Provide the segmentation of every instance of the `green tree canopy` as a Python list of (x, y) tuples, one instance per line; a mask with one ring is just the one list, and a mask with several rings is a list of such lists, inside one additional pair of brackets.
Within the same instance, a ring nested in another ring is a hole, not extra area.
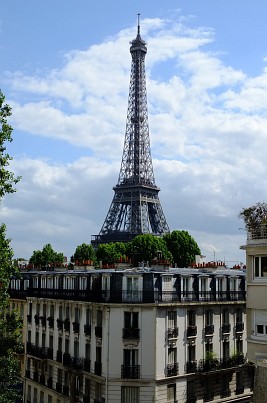
[(125, 249), (126, 245), (122, 243), (110, 243), (108, 244), (100, 244), (97, 249), (96, 251), (96, 255), (99, 262), (102, 261), (103, 264), (114, 264), (114, 263), (119, 261), (121, 256), (123, 256), (125, 252)]
[(96, 255), (92, 245), (83, 243), (83, 244), (77, 246), (74, 254), (72, 260), (75, 261), (83, 261), (90, 260), (95, 261), (96, 257)]
[[(20, 345), (20, 328), (21, 324), (15, 311), (10, 311), (9, 293), (8, 293), (10, 282), (12, 277), (18, 275), (15, 267), (12, 262), (13, 252), (10, 246), (10, 240), (6, 236), (6, 227), (3, 223), (0, 227), (0, 386), (0, 401), (3, 403), (11, 403), (15, 402), (18, 394), (16, 390), (16, 385), (18, 384), (19, 364), (16, 354)], [(4, 103), (5, 97), (0, 90), (0, 200), (7, 194), (16, 192), (14, 185), (21, 179), (13, 174), (8, 168), (9, 164), (12, 159), (6, 151), (6, 142), (12, 142), (12, 127), (8, 124), (7, 119), (11, 114), (11, 109), (8, 105)]]
[(152, 234), (143, 234), (135, 237), (128, 245), (128, 250), (134, 264), (136, 265), (140, 262), (144, 261), (145, 262), (150, 262), (154, 259), (168, 260), (172, 261), (172, 255), (168, 249), (166, 244), (163, 238), (151, 235)]
[(200, 249), (198, 245), (192, 236), (186, 231), (182, 230), (183, 231), (175, 230), (169, 234), (164, 235), (163, 239), (165, 240), (167, 246), (173, 257), (173, 261), (179, 267), (188, 267), (191, 263), (195, 261), (195, 256), (201, 253)]
[(42, 250), (33, 251), (33, 254), (29, 260), (29, 263), (34, 265), (43, 267), (51, 265), (63, 263), (64, 261), (64, 257), (63, 253), (58, 253), (54, 251), (51, 245), (52, 244), (46, 244), (43, 248)]

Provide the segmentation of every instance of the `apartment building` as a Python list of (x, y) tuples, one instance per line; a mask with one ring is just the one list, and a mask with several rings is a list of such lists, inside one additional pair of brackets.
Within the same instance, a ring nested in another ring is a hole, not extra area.
[(256, 364), (255, 391), (255, 402), (267, 402), (267, 387), (266, 383), (267, 371), (267, 301), (266, 297), (267, 293), (267, 229), (266, 225), (262, 225), (260, 229), (248, 231), (247, 236), (247, 244), (240, 247), (246, 251), (247, 283), (247, 356), (250, 361)]
[(26, 351), (24, 385), (24, 402), (53, 403), (79, 402), (88, 403), (122, 403), (229, 402), (250, 402), (252, 393), (253, 367), (246, 361), (246, 349), (245, 272), (211, 264), (184, 269), (172, 268), (156, 262), (152, 268), (105, 269), (97, 270), (89, 266), (69, 268), (48, 268), (44, 270), (24, 269), (20, 280), (12, 280), (10, 288), (11, 302), (26, 304), (27, 310), (25, 317)]

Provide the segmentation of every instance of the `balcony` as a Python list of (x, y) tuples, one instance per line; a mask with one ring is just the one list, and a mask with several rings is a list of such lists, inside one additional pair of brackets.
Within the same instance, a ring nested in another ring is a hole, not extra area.
[(64, 322), (64, 330), (69, 332), (70, 330), (70, 323), (69, 319), (65, 319)]
[(97, 361), (95, 361), (94, 370), (95, 375), (97, 375), (101, 376), (102, 372), (102, 363)]
[(80, 324), (78, 322), (74, 322), (72, 323), (73, 327), (73, 332), (75, 333), (79, 333), (80, 329)]
[(47, 318), (49, 328), (54, 328), (54, 318), (50, 316), (50, 317)]
[(122, 365), (121, 368), (121, 378), (124, 379), (139, 379), (140, 377), (140, 365), (131, 365), (133, 366)]
[(198, 372), (197, 371), (197, 361), (188, 361), (186, 362), (186, 366), (185, 370), (187, 374), (192, 373)]
[(242, 385), (238, 386), (237, 386), (235, 391), (236, 395), (243, 394), (244, 392), (244, 386), (240, 386)]
[(84, 327), (84, 332), (86, 336), (91, 336), (91, 325), (85, 324)]
[(95, 336), (99, 338), (102, 338), (102, 326), (96, 326), (95, 329)]
[(238, 332), (243, 332), (244, 330), (244, 322), (236, 322), (235, 331)]
[(167, 331), (167, 338), (170, 339), (174, 339), (178, 338), (178, 336), (179, 332), (178, 327), (173, 327), (175, 328), (168, 328)]
[(222, 332), (223, 334), (228, 333), (230, 333), (231, 329), (231, 324), (229, 323), (225, 323), (223, 324), (222, 325)]
[(139, 340), (140, 338), (140, 329), (138, 328), (123, 328), (123, 339), (128, 339)]
[(166, 368), (166, 376), (169, 377), (173, 376), (177, 376), (179, 371), (179, 365), (178, 363), (174, 363), (172, 364), (168, 364)]
[(213, 335), (214, 333), (214, 325), (206, 325), (204, 331), (205, 335)]
[(221, 391), (221, 396), (220, 394), (221, 398), (223, 398), (230, 397), (231, 395), (231, 390), (229, 389), (225, 389)]
[(208, 392), (204, 394), (204, 402), (209, 402), (214, 400), (214, 392)]
[(187, 329), (187, 337), (196, 337), (197, 335), (197, 326), (188, 326)]
[(220, 361), (219, 360), (215, 358), (210, 358), (212, 359), (201, 360), (199, 361), (198, 370), (200, 372), (206, 372), (213, 371), (221, 369), (220, 365)]
[(61, 331), (63, 330), (63, 320), (59, 319), (57, 319), (57, 326), (58, 330), (62, 330)]

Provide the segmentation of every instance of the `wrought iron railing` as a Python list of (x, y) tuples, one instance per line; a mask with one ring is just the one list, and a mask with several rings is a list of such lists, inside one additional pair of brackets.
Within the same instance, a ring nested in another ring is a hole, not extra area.
[(140, 365), (130, 365), (132, 366), (126, 365), (122, 365), (121, 368), (121, 378), (126, 379), (139, 379), (140, 377)]
[(123, 339), (132, 339), (139, 340), (140, 338), (140, 329), (138, 328), (123, 328)]

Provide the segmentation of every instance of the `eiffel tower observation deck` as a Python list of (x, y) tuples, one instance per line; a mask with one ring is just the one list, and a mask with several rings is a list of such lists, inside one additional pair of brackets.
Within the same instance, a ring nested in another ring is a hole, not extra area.
[(107, 215), (99, 234), (100, 235), (93, 235), (91, 243), (95, 249), (100, 243), (121, 242), (127, 242), (132, 240), (136, 236), (142, 234), (151, 234), (156, 236), (160, 236), (170, 231), (162, 209), (158, 195), (160, 190), (156, 185), (153, 170), (150, 146), (148, 118), (145, 67), (145, 58), (147, 51), (146, 42), (140, 37), (140, 31), (139, 14), (138, 19), (137, 35), (135, 39), (131, 42), (130, 51), (132, 58), (130, 84), (125, 139), (120, 172), (117, 185), (113, 189), (115, 193)]

